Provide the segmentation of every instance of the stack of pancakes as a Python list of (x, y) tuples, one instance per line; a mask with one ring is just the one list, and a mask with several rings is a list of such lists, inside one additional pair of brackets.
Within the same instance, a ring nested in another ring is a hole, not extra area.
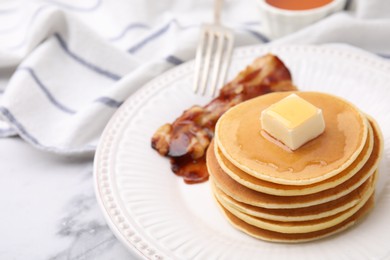
[[(358, 221), (372, 208), (378, 164), (383, 148), (383, 140), (380, 130), (374, 120), (365, 115), (354, 106), (346, 101), (331, 95), (313, 92), (279, 92), (258, 97), (236, 106), (225, 113), (218, 121), (214, 140), (207, 152), (207, 162), (213, 193), (224, 214), (233, 226), (254, 237), (269, 241), (288, 242), (297, 242), (313, 240), (330, 235), (345, 229)], [(296, 94), (322, 110), (326, 127), (324, 133), (293, 152), (277, 145), (266, 138), (262, 133), (260, 117), (262, 111), (292, 93)]]

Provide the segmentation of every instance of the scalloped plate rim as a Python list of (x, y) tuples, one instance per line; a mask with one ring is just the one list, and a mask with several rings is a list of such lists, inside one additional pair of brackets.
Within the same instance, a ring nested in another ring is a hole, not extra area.
[[(136, 236), (135, 232), (130, 232), (126, 235), (126, 224), (120, 225), (123, 223), (121, 209), (108, 209), (107, 202), (103, 197), (109, 196), (104, 189), (108, 188), (101, 184), (104, 177), (108, 178), (109, 171), (103, 175), (104, 169), (101, 164), (101, 157), (106, 156), (109, 151), (109, 147), (105, 146), (105, 140), (117, 121), (119, 117), (125, 115), (125, 108), (130, 104), (143, 95), (147, 95), (148, 91), (162, 80), (166, 80), (173, 77), (177, 74), (184, 72), (194, 63), (193, 59), (163, 73), (159, 76), (153, 79), (144, 85), (125, 101), (123, 105), (116, 111), (106, 126), (104, 130), (95, 154), (93, 170), (94, 176), (94, 186), (96, 198), (107, 223), (117, 238), (129, 249), (133, 256), (151, 259), (165, 259), (166, 255), (162, 256), (155, 252), (155, 250), (150, 251), (148, 247), (142, 246), (142, 237), (136, 237), (133, 242), (129, 238)], [(342, 44), (327, 44), (325, 45), (287, 45), (283, 46), (255, 45), (236, 48), (233, 55), (233, 59), (242, 55), (249, 51), (251, 53), (256, 52), (263, 53), (273, 51), (291, 51), (295, 49), (304, 51), (308, 50), (313, 51), (326, 51), (330, 53), (344, 55), (344, 58), (351, 59), (355, 58), (358, 61), (369, 60), (379, 69), (390, 72), (390, 64), (383, 59), (372, 54), (348, 45)], [(111, 213), (117, 210), (116, 217)]]

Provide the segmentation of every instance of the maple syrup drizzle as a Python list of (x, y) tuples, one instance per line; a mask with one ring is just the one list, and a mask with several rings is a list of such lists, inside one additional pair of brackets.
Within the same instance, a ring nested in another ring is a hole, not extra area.
[[(170, 158), (171, 170), (177, 175), (183, 177), (186, 184), (192, 184), (204, 182), (208, 180), (209, 175), (206, 164), (206, 148), (202, 156), (195, 158), (187, 150), (190, 144), (191, 139), (197, 135), (196, 129), (202, 129), (207, 135), (208, 142), (212, 140), (216, 123), (220, 116), (230, 108), (242, 102), (255, 97), (275, 91), (294, 90), (295, 88), (291, 83), (291, 76), (289, 71), (279, 59), (275, 57), (270, 66), (274, 66), (273, 70), (259, 82), (255, 82), (262, 71), (262, 68), (249, 71), (247, 70), (239, 74), (240, 80), (233, 81), (224, 86), (221, 90), (218, 97), (214, 99), (204, 107), (191, 113), (187, 109), (172, 125), (171, 139), (168, 152), (164, 155)], [(157, 150), (156, 143), (152, 137), (152, 147)]]
[[(170, 147), (170, 158), (171, 168), (174, 173), (179, 176), (183, 177), (185, 183), (190, 184), (200, 183), (208, 180), (209, 175), (207, 170), (206, 161), (206, 152), (202, 157), (198, 159), (194, 159), (187, 155), (176, 157), (171, 155), (176, 154), (182, 154), (182, 149), (187, 146), (187, 142), (190, 138), (188, 135), (186, 139), (185, 137), (180, 138), (181, 142), (176, 139), (175, 144)], [(243, 101), (247, 100), (251, 98), (271, 92), (268, 85), (260, 85), (260, 87), (253, 90), (247, 93), (244, 97)], [(211, 103), (224, 102), (225, 96), (220, 96), (212, 101)], [(210, 123), (208, 127), (210, 129), (210, 133), (214, 133), (215, 124), (217, 120)], [(218, 118), (222, 115), (225, 111), (223, 111)]]

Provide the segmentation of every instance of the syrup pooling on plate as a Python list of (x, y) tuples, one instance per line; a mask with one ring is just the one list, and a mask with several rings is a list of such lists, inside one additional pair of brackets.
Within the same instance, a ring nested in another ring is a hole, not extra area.
[(193, 159), (189, 156), (183, 156), (181, 157), (173, 157), (170, 159), (171, 167), (172, 171), (177, 175), (182, 177), (187, 184), (191, 184), (203, 182), (208, 180), (209, 174), (206, 166), (205, 155), (198, 159)]
[(184, 177), (185, 183), (196, 183), (205, 181), (209, 178), (205, 163), (205, 152), (214, 135), (215, 124), (222, 114), (230, 108), (246, 100), (268, 93), (278, 91), (289, 91), (297, 89), (292, 85), (290, 72), (279, 58), (273, 55), (269, 54), (257, 59), (237, 76), (234, 80), (225, 85), (221, 90), (218, 97), (214, 99), (204, 107), (198, 106), (194, 106), (183, 112), (184, 113), (171, 124), (166, 124), (159, 128), (152, 138), (152, 147), (162, 155), (171, 158), (171, 165), (172, 171), (178, 175)]

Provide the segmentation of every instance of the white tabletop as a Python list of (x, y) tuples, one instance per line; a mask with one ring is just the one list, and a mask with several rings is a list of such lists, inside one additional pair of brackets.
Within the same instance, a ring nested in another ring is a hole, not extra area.
[(59, 156), (39, 151), (17, 138), (0, 139), (0, 157), (1, 167), (0, 176), (1, 190), (0, 203), (2, 210), (0, 225), (0, 259), (119, 259), (134, 259), (131, 255), (114, 236), (107, 226), (96, 201), (94, 191), (92, 179), (92, 159)]

